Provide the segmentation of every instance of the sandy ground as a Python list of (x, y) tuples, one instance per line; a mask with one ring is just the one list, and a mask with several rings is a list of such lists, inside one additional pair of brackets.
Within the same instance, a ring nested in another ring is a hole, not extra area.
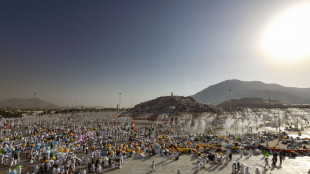
[(155, 161), (156, 167), (155, 173), (168, 173), (170, 174), (177, 173), (177, 170), (180, 170), (182, 174), (184, 173), (213, 173), (226, 174), (231, 173), (232, 160), (233, 162), (238, 160), (242, 163), (246, 163), (250, 168), (250, 173), (254, 173), (255, 168), (259, 166), (261, 173), (284, 174), (290, 174), (307, 173), (310, 167), (305, 167), (310, 165), (310, 157), (299, 157), (295, 159), (286, 159), (280, 167), (279, 165), (279, 161), (276, 167), (264, 170), (264, 160), (262, 155), (258, 156), (254, 156), (248, 157), (244, 156), (240, 158), (240, 155), (234, 155), (231, 161), (226, 165), (221, 165), (207, 164), (198, 172), (195, 169), (197, 158), (195, 158), (190, 155), (182, 155), (178, 161), (169, 160), (165, 165), (162, 161), (162, 157), (154, 157), (150, 159), (145, 160), (141, 159), (136, 160), (131, 158), (126, 160), (125, 163), (121, 169), (113, 170), (108, 173), (126, 174), (130, 173), (141, 174), (152, 173), (151, 167), (152, 161)]
[[(255, 168), (259, 166), (261, 173), (271, 174), (298, 174), (307, 173), (310, 168), (310, 157), (286, 158), (280, 167), (279, 160), (275, 167), (268, 168), (264, 169), (264, 156), (261, 155), (257, 156), (246, 156), (240, 157), (240, 154), (234, 154), (232, 160), (227, 164), (220, 165), (210, 164), (206, 164), (205, 167), (201, 167), (201, 171), (197, 172), (195, 167), (197, 162), (197, 158), (192, 155), (181, 155), (178, 161), (173, 160), (169, 160), (165, 163), (163, 163), (163, 158), (159, 156), (151, 157), (153, 158), (142, 159), (138, 157), (125, 159), (125, 163), (123, 164), (121, 169), (115, 169), (113, 170), (109, 168), (105, 169), (103, 173), (127, 174), (131, 173), (138, 174), (145, 174), (152, 173), (152, 161), (155, 161), (156, 166), (154, 174), (155, 173), (172, 174), (176, 174), (179, 169), (182, 174), (199, 173), (213, 173), (226, 174), (231, 173), (232, 163), (234, 161), (239, 161), (244, 164), (250, 167), (250, 173), (254, 173)], [(18, 165), (24, 165), (22, 172), (23, 173), (31, 172), (33, 169), (33, 165), (25, 165), (24, 158)], [(0, 174), (7, 174), (8, 168), (6, 167), (0, 167)]]

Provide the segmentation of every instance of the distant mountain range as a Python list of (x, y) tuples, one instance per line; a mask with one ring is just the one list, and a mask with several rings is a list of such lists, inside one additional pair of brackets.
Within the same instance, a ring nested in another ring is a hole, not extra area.
[[(26, 99), (12, 98), (0, 102), (0, 107), (3, 108), (11, 108), (22, 109), (26, 109), (33, 108), (34, 106), (34, 99)], [(52, 104), (48, 102), (37, 98), (36, 101), (36, 108), (54, 108), (58, 108), (58, 106), (54, 104)]]
[(254, 98), (260, 98), (265, 100), (269, 100), (269, 95), (271, 100), (277, 100), (287, 104), (310, 104), (310, 88), (285, 87), (277, 84), (268, 84), (258, 81), (249, 81), (231, 80), (227, 80), (211, 86), (199, 92), (192, 96), (196, 101), (206, 104), (210, 104), (217, 105), (221, 103), (229, 100), (229, 92), (231, 99)]
[[(211, 86), (197, 93), (192, 96), (197, 102), (204, 104), (208, 104), (217, 105), (221, 104), (228, 105), (224, 103), (229, 101), (229, 93), (233, 103), (239, 103), (264, 104), (268, 100), (270, 95), (270, 99), (273, 103), (296, 104), (310, 104), (310, 88), (287, 87), (276, 84), (268, 84), (258, 81), (242, 81), (233, 79), (235, 80), (227, 80)], [(25, 109), (29, 109), (34, 107), (34, 103), (33, 99), (26, 99), (12, 98), (0, 102), (0, 108), (8, 108)], [(59, 108), (61, 107), (43, 100), (36, 98), (36, 108)], [(101, 109), (106, 107), (100, 106), (93, 106), (92, 108)]]

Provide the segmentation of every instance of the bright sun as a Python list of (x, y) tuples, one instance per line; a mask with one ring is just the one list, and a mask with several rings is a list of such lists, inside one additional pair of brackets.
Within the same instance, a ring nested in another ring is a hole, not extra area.
[(265, 53), (269, 56), (278, 60), (291, 61), (289, 62), (303, 59), (310, 58), (310, 3), (308, 2), (293, 7), (288, 9), (278, 16), (275, 17), (267, 27), (263, 34), (261, 45)]

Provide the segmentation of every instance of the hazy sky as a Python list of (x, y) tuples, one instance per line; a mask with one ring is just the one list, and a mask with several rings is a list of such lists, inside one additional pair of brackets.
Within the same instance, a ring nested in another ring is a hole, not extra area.
[(284, 63), (280, 60), (276, 61), (263, 54), (259, 44), (265, 29), (275, 16), (279, 15), (288, 8), (302, 2), (281, 0), (275, 1), (255, 1), (235, 0), (231, 1), (183, 0), (147, 0), (136, 1), (132, 0), (90, 1), (69, 0), (63, 1), (52, 0), (48, 1), (16, 1), (8, 0), (0, 2), (0, 58), (1, 62), (0, 75), (0, 100), (16, 97), (23, 98), (32, 98), (34, 90), (38, 93), (38, 97), (59, 105), (75, 106), (76, 100), (78, 105), (99, 105), (115, 107), (118, 102), (120, 91), (122, 95), (121, 106), (130, 107), (131, 101), (135, 104), (174, 92), (175, 95), (192, 95), (209, 86), (228, 79), (257, 80), (269, 83), (276, 83), (287, 86), (310, 87), (310, 60), (308, 59)]

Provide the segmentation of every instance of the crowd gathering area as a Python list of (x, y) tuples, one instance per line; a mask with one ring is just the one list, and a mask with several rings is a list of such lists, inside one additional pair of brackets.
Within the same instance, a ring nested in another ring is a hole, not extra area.
[[(308, 150), (309, 137), (301, 139), (291, 137), (283, 130), (279, 134), (265, 130), (234, 134), (227, 131), (223, 136), (209, 132), (195, 134), (183, 133), (184, 123), (175, 124), (155, 122), (151, 124), (138, 124), (129, 117), (123, 117), (115, 112), (103, 112), (99, 113), (57, 115), (17, 118), (3, 118), (0, 122), (1, 133), (0, 152), (0, 173), (17, 174), (27, 173), (32, 174), (46, 173), (53, 174), (121, 173), (127, 173), (123, 169), (137, 173), (177, 173), (218, 173), (222, 169), (229, 173), (239, 173), (250, 174), (271, 173), (274, 168), (282, 167), (291, 160), (298, 158), (307, 158), (310, 154)], [(165, 171), (162, 167), (159, 171), (160, 166), (165, 165), (169, 168), (170, 163), (183, 163), (186, 158), (190, 163), (185, 164), (191, 168), (185, 171), (181, 166)], [(133, 159), (135, 164), (141, 163), (145, 168), (146, 172), (132, 169)], [(292, 145), (291, 149), (281, 148), (276, 148), (274, 143), (288, 143)], [(255, 165), (248, 165), (246, 159), (255, 159)], [(310, 169), (309, 165), (304, 167), (306, 171)]]

